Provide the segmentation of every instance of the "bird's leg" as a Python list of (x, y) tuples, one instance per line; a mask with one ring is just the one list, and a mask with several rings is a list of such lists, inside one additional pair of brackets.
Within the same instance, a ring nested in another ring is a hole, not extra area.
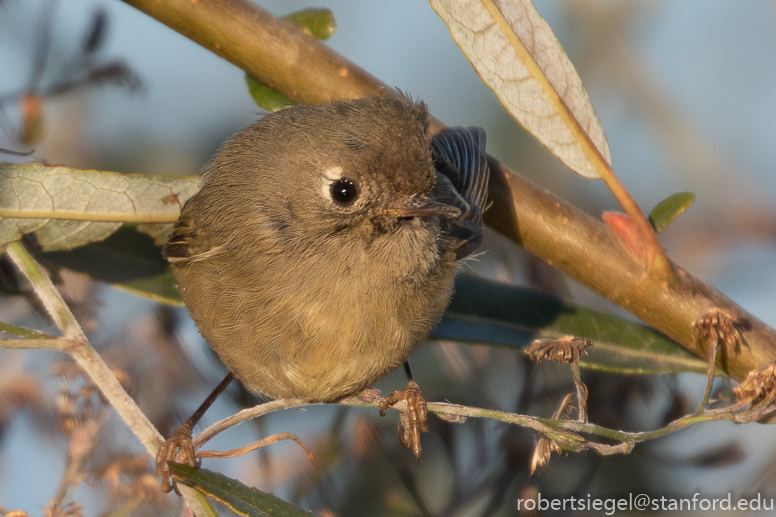
[(427, 406), (420, 389), (413, 377), (409, 362), (403, 363), (409, 381), (405, 390), (395, 391), (380, 401), (379, 410), (381, 416), (385, 416), (387, 408), (402, 400), (406, 400), (406, 411), (400, 412), (398, 428), (399, 441), (403, 447), (412, 449), (416, 459), (420, 459), (421, 451), (420, 432), (428, 432)]
[(192, 443), (192, 434), (193, 428), (217, 398), (227, 387), (235, 376), (230, 372), (220, 383), (187, 421), (174, 431), (173, 435), (159, 448), (156, 458), (156, 474), (162, 478), (161, 485), (162, 492), (168, 493), (173, 489), (180, 495), (174, 480), (171, 476), (169, 462), (176, 461), (194, 467), (198, 466)]

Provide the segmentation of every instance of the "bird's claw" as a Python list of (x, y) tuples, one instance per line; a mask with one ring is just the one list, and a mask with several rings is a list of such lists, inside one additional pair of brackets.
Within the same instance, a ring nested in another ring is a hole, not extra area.
[(397, 429), (400, 443), (404, 448), (411, 448), (416, 459), (420, 459), (421, 452), (420, 433), (428, 431), (427, 406), (418, 384), (411, 380), (405, 390), (395, 391), (380, 401), (379, 412), (381, 416), (385, 416), (387, 408), (402, 400), (406, 400), (406, 411), (401, 411)]
[(194, 467), (198, 467), (198, 462), (193, 448), (191, 432), (191, 427), (184, 424), (176, 430), (170, 438), (160, 447), (156, 457), (156, 474), (162, 478), (161, 483), (161, 488), (163, 492), (168, 493), (173, 490), (180, 495), (176, 482), (172, 477), (169, 462), (174, 461)]

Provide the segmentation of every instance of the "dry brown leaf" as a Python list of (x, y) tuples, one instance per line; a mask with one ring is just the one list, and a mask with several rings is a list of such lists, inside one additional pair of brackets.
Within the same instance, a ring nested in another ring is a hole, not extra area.
[(518, 121), (567, 166), (588, 179), (601, 177), (594, 156), (598, 156), (611, 166), (610, 152), (602, 126), (574, 67), (549, 26), (529, 0), (430, 0), (431, 5), (448, 26), (454, 39), (485, 83), (492, 88), (502, 103)]

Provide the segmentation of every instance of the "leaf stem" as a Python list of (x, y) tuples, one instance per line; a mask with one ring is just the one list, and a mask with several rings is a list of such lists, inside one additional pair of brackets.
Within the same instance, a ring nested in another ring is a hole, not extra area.
[(176, 212), (140, 213), (131, 213), (127, 212), (119, 213), (102, 213), (81, 211), (83, 212), (59, 210), (43, 210), (39, 211), (16, 209), (0, 209), (0, 218), (50, 219), (101, 222), (146, 223), (176, 223), (180, 214)]
[(601, 167), (597, 169), (601, 174), (601, 178), (606, 184), (625, 211), (638, 233), (644, 250), (647, 274), (649, 278), (666, 282), (670, 285), (675, 285), (675, 273), (671, 263), (660, 243), (657, 236), (647, 217), (630, 193), (614, 173), (609, 165), (604, 161)]

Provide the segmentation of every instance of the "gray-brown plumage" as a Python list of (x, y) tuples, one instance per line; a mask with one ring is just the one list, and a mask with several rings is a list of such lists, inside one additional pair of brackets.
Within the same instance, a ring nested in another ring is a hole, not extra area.
[(364, 389), (403, 363), (442, 316), (452, 292), (457, 261), (479, 245), (488, 171), (484, 156), (484, 132), (478, 128), (447, 130), (430, 139), (426, 106), (403, 99), (374, 97), (287, 109), (265, 117), (232, 137), (205, 168), (202, 190), (185, 204), (179, 221), (163, 253), (172, 264), (184, 300), (202, 335), (236, 376), (251, 390), (274, 398), (298, 397), (312, 401), (331, 401)]

